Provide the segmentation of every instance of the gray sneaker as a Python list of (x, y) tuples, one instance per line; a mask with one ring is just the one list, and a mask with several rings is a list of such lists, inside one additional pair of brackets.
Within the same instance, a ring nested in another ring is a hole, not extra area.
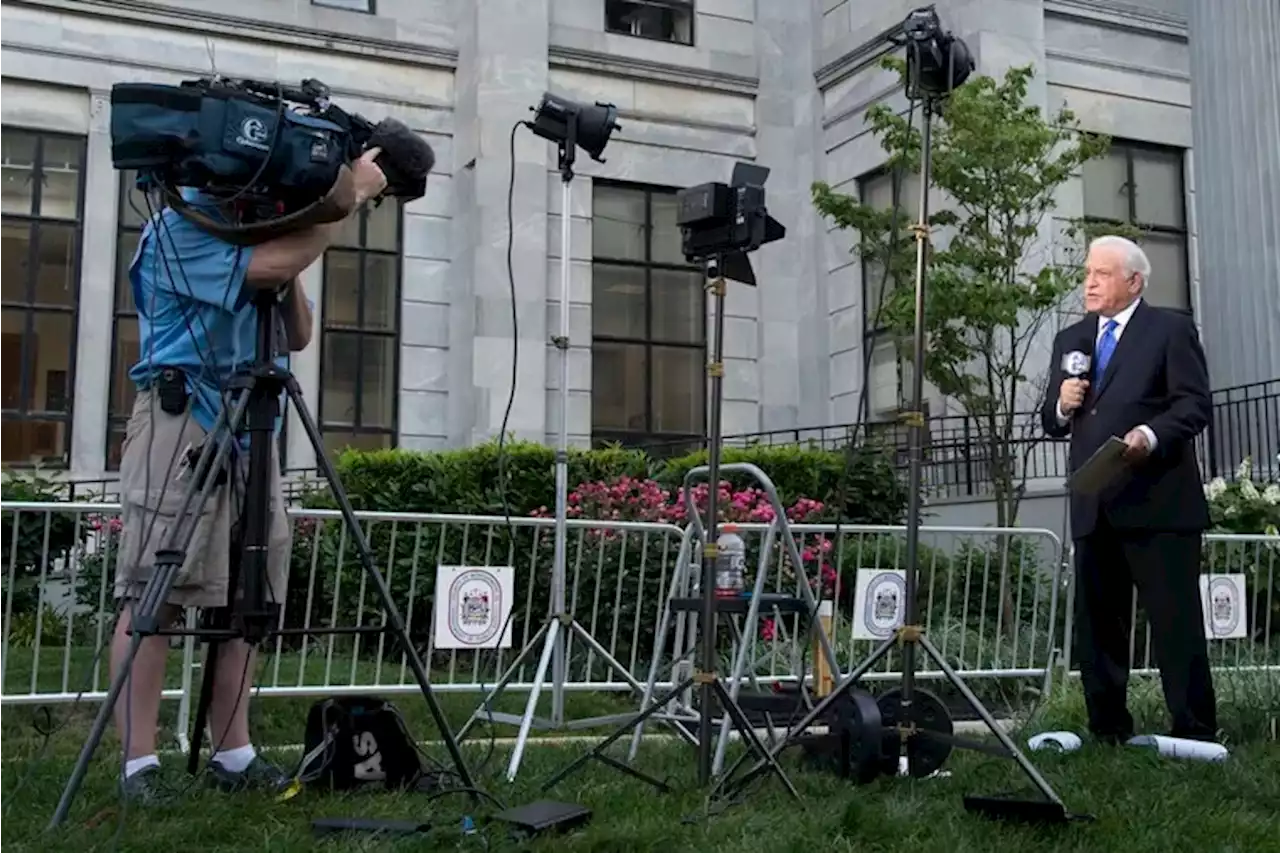
[(283, 791), (290, 781), (289, 775), (258, 754), (243, 772), (233, 772), (224, 768), (216, 761), (209, 761), (209, 771), (212, 784), (224, 793), (233, 793), (247, 790), (264, 791), (270, 793), (278, 793)]
[(159, 805), (164, 801), (164, 795), (159, 766), (150, 766), (120, 780), (121, 795), (129, 804), (147, 807)]

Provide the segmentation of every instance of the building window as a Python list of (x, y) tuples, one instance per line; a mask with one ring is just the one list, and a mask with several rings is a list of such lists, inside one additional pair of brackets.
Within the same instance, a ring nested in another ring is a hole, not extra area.
[[(872, 352), (868, 373), (867, 412), (871, 421), (896, 416), (908, 394), (911, 377), (911, 364), (899, 354), (895, 341), (881, 311), (886, 295), (898, 283), (885, 277), (883, 264), (875, 257), (862, 257), (861, 264), (863, 319), (863, 345)], [(895, 189), (893, 172), (881, 168), (858, 179), (859, 197), (864, 204), (886, 211), (899, 210), (899, 234), (906, 234), (918, 211), (919, 176), (906, 176)]]
[(694, 13), (692, 0), (605, 0), (605, 19), (607, 32), (685, 45), (693, 45)]
[(136, 389), (128, 373), (140, 360), (138, 316), (128, 276), (129, 268), (137, 249), (142, 227), (156, 208), (156, 201), (137, 190), (135, 184), (136, 174), (132, 171), (121, 172), (119, 200), (113, 320), (113, 346), (108, 415), (107, 470), (118, 470), (126, 427), (133, 408)]
[(375, 14), (375, 0), (311, 0), (312, 5), (317, 6), (358, 12), (370, 14)]
[(3, 323), (0, 368), (3, 372), (3, 463), (66, 466), (69, 457), (77, 328), (77, 314), (83, 194), (84, 138), (7, 128), (2, 133), (3, 203)]
[(650, 444), (701, 436), (705, 433), (706, 304), (703, 271), (689, 264), (682, 255), (674, 191), (608, 184), (596, 181), (593, 202), (593, 269), (592, 430), (595, 443), (618, 441), (628, 445)]
[(1139, 241), (1151, 262), (1152, 272), (1145, 298), (1155, 305), (1183, 309), (1190, 309), (1189, 270), (1182, 149), (1115, 140), (1106, 156), (1084, 163), (1083, 170), (1085, 217), (1096, 222), (1128, 223), (1142, 231)]
[(322, 311), (320, 424), (327, 452), (334, 454), (346, 448), (375, 449), (395, 446), (397, 429), (402, 220), (400, 203), (390, 199), (375, 208), (367, 208), (344, 223), (342, 232), (324, 257), (324, 295)]

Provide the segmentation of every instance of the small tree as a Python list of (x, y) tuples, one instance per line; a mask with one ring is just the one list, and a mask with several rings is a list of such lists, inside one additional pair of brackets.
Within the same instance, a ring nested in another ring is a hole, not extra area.
[[(973, 77), (944, 100), (933, 130), (931, 182), (948, 197), (944, 207), (928, 216), (930, 225), (950, 236), (945, 245), (931, 245), (927, 278), (925, 378), (942, 393), (958, 402), (973, 420), (975, 454), (989, 466), (999, 527), (1014, 525), (1025, 480), (1025, 457), (1039, 428), (1019, 417), (1020, 403), (1043, 392), (1047, 371), (1030, 376), (1030, 361), (1048, 325), (1057, 318), (1065, 297), (1080, 281), (1079, 257), (1057, 261), (1042, 236), (1058, 190), (1087, 161), (1106, 153), (1110, 139), (1082, 132), (1074, 116), (1064, 108), (1048, 119), (1025, 101), (1032, 68), (1009, 69), (1000, 83), (988, 76)], [(909, 232), (914, 220), (903, 211), (877, 209), (818, 182), (812, 189), (817, 210), (841, 226), (860, 232), (855, 250), (886, 276), (880, 305), (868, 305), (868, 315), (889, 331), (907, 361), (913, 358), (915, 243)], [(919, 175), (921, 129), (883, 104), (869, 109), (867, 118), (895, 173)], [(1083, 221), (1067, 222), (1066, 236), (1077, 249), (1091, 230)], [(883, 64), (905, 78), (905, 62), (888, 57)]]

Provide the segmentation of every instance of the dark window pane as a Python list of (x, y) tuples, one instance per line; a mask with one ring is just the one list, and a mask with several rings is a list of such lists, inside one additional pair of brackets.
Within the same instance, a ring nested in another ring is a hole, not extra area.
[(326, 454), (332, 459), (336, 460), (343, 450), (349, 449), (362, 450), (374, 450), (390, 448), (392, 444), (392, 435), (388, 433), (360, 433), (326, 430), (323, 435)]
[(608, 343), (596, 341), (593, 346), (592, 424), (595, 429), (606, 430), (647, 431), (645, 379), (647, 370), (645, 345)]
[(132, 411), (135, 387), (128, 377), (131, 369), (140, 359), (140, 348), (137, 318), (121, 317), (116, 320), (115, 348), (112, 379), (112, 390), (110, 404), (111, 415), (127, 417)]
[(122, 173), (120, 198), (121, 202), (119, 214), (119, 228), (141, 228), (150, 217), (152, 212), (159, 209), (158, 205), (162, 206), (154, 196), (149, 197), (136, 188), (136, 173), (130, 170)]
[(1135, 205), (1135, 221), (1144, 225), (1153, 225), (1182, 229), (1184, 225), (1184, 201), (1182, 195), (1182, 152), (1178, 150), (1163, 150), (1133, 149), (1133, 161)]
[(34, 211), (34, 166), (36, 154), (37, 138), (33, 133), (5, 128), (2, 135), (2, 173), (3, 177), (2, 208), (5, 214), (31, 215)]
[(364, 213), (353, 216), (349, 216), (342, 221), (338, 234), (332, 242), (333, 247), (360, 248), (360, 228)]
[(677, 224), (677, 202), (675, 193), (654, 193), (651, 197), (652, 234), (650, 251), (653, 263), (678, 264), (683, 265), (688, 263), (681, 249), (681, 233)]
[(358, 327), (360, 303), (359, 272), (360, 256), (358, 252), (333, 250), (327, 253), (324, 263), (325, 280), (323, 322), (326, 327)]
[(322, 356), (322, 420), (327, 424), (355, 425), (356, 421), (356, 391), (359, 361), (360, 335), (349, 333), (327, 332), (324, 336)]
[(80, 196), (79, 192), (83, 155), (83, 140), (46, 136), (43, 141), (41, 170), (43, 179), (38, 215), (47, 218), (78, 219)]
[(110, 423), (107, 441), (107, 469), (113, 471), (119, 470), (123, 449), (123, 444), (127, 426), (123, 423)]
[(3, 315), (3, 350), (0, 354), (0, 369), (3, 375), (2, 397), (4, 410), (15, 411), (19, 408), (22, 395), (22, 364), (24, 344), (26, 337), (27, 311), (4, 308)]
[(1152, 271), (1145, 297), (1152, 305), (1182, 309), (1190, 308), (1185, 235), (1149, 233), (1139, 241), (1152, 265)]
[(1114, 147), (1104, 156), (1084, 163), (1082, 167), (1084, 190), (1084, 212), (1087, 217), (1129, 221), (1129, 199), (1127, 151), (1120, 147)]
[(653, 432), (700, 433), (704, 430), (704, 384), (705, 366), (703, 353), (696, 349), (653, 346), (652, 353)]
[(365, 255), (364, 263), (365, 271), (364, 288), (361, 297), (363, 301), (363, 329), (375, 331), (395, 331), (397, 326), (398, 292), (398, 255), (370, 254)]
[(705, 302), (704, 277), (701, 273), (655, 269), (651, 271), (652, 336), (653, 340), (683, 343), (702, 343), (705, 339), (704, 306)]
[(118, 240), (117, 253), (116, 310), (122, 312), (136, 313), (137, 308), (134, 302), (131, 284), (128, 275), (128, 271), (135, 255), (140, 237), (140, 232), (122, 232)]
[[(66, 411), (70, 390), (67, 386), (74, 339), (73, 314), (67, 313), (37, 312), (34, 317), (34, 335), (27, 343), (30, 369), (27, 408), (31, 411)], [(57, 408), (49, 408), (51, 404), (60, 404)]]
[(361, 368), (362, 380), (359, 419), (360, 426), (393, 429), (396, 397), (395, 369), (396, 339), (388, 336), (364, 336), (361, 345), (363, 359)]
[(645, 259), (645, 191), (606, 186), (596, 188), (593, 199), (592, 233), (593, 239), (593, 257), (603, 258), (641, 261)]
[(30, 282), (29, 268), (29, 256), (32, 225), (26, 222), (5, 221), (2, 230), (2, 252), (3, 298), (5, 302), (27, 303), (29, 299), (28, 287)]
[(75, 265), (77, 233), (74, 225), (44, 223), (39, 226), (39, 270), (36, 283), (34, 303), (42, 305), (73, 307), (75, 303)]
[(24, 419), (20, 420), (6, 419), (3, 423), (0, 445), (3, 449), (2, 462), (12, 464), (65, 464), (67, 425), (64, 421)]
[(367, 220), (364, 247), (368, 249), (395, 252), (399, 243), (400, 205), (395, 199), (389, 199), (376, 207), (370, 206), (365, 214)]
[(621, 266), (597, 263), (593, 265), (592, 280), (592, 315), (593, 335), (600, 336), (644, 339), (646, 327), (645, 269), (639, 267)]

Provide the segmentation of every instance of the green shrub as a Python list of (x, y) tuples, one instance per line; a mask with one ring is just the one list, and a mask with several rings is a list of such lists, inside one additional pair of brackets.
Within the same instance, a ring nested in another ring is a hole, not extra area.
[[(41, 575), (54, 571), (54, 561), (69, 554), (89, 534), (89, 529), (74, 512), (22, 512), (6, 508), (0, 515), (0, 544), (6, 565), (13, 563), (12, 589), (8, 569), (3, 574), (3, 600), (7, 603), (12, 595), (11, 613), (15, 616), (24, 613), (35, 614), (39, 606)], [(0, 490), (0, 497), (5, 502), (31, 502), (50, 503), (64, 500), (63, 486), (37, 471), (31, 472), (6, 472)]]

